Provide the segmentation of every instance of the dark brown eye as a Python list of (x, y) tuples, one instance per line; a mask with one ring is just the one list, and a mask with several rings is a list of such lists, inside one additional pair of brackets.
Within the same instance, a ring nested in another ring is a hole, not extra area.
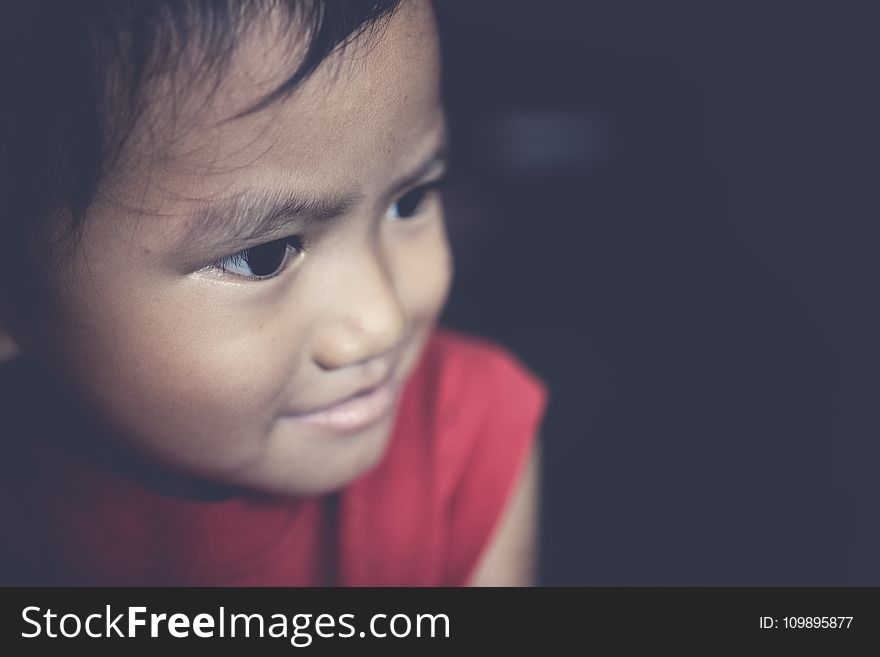
[(392, 219), (406, 219), (414, 216), (418, 213), (422, 206), (426, 197), (432, 188), (428, 186), (422, 186), (416, 188), (405, 194), (389, 207), (386, 217)]
[(285, 242), (281, 241), (276, 241), (254, 247), (243, 252), (243, 258), (247, 263), (252, 275), (262, 277), (269, 276), (277, 272), (283, 264), (286, 256), (287, 246)]
[(259, 279), (270, 278), (280, 273), (284, 268), (291, 256), (302, 250), (302, 241), (296, 237), (288, 237), (252, 247), (231, 256), (217, 263), (218, 267), (223, 270), (246, 278)]

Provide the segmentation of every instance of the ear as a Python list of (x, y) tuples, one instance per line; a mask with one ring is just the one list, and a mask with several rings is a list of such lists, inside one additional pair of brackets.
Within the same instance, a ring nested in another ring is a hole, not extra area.
[(4, 299), (0, 295), (0, 365), (15, 359), (21, 352), (20, 345), (13, 335), (9, 325), (10, 323), (6, 321), (6, 313), (8, 306), (4, 303)]
[(0, 325), (0, 364), (8, 362), (16, 358), (20, 353), (20, 349), (17, 342), (5, 328), (4, 326)]

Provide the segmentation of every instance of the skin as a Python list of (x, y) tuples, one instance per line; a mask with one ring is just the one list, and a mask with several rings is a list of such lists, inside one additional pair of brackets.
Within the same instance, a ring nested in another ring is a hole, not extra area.
[[(0, 356), (8, 359), (21, 349), (33, 351), (65, 380), (88, 412), (101, 439), (154, 465), (172, 488), (206, 482), (273, 495), (316, 495), (339, 489), (373, 467), (383, 455), (393, 426), (394, 411), (355, 435), (343, 435), (304, 423), (297, 415), (343, 399), (388, 377), (398, 390), (412, 370), (449, 292), (452, 268), (439, 196), (427, 191), (413, 216), (398, 219), (400, 198), (443, 174), (440, 163), (429, 164), (443, 147), (446, 130), (439, 90), (439, 59), (435, 25), (428, 3), (404, 3), (377, 40), (354, 45), (329, 59), (292, 96), (250, 115), (235, 117), (277, 86), (290, 69), (289, 39), (281, 39), (272, 21), (251, 30), (238, 48), (218, 88), (183, 85), (180, 77), (161, 79), (150, 90), (150, 103), (89, 210), (77, 249), (59, 249), (48, 282), (53, 295), (51, 326), (26, 344), (3, 331)], [(356, 199), (340, 216), (325, 221), (293, 222), (267, 234), (218, 239), (211, 222), (225, 220), (205, 210), (239, 195), (293, 190), (323, 197), (346, 195)], [(528, 584), (534, 531), (536, 471), (529, 467), (473, 579), (475, 584)], [(279, 274), (257, 281), (228, 259), (244, 249), (291, 235), (306, 241), (305, 252), (293, 251)], [(402, 189), (396, 184), (421, 168), (423, 176)]]
[(540, 476), (541, 468), (540, 441), (536, 441), (536, 446), (524, 469), (493, 534), (471, 577), (470, 586), (534, 586), (537, 582), (537, 568), (538, 545)]

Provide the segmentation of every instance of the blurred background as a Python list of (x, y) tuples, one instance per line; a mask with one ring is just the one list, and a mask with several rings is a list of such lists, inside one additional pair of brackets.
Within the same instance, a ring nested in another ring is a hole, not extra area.
[(549, 384), (553, 396), (546, 421), (541, 580), (546, 585), (880, 585), (880, 362), (878, 156), (878, 41), (869, 3), (799, 1), (663, 3), (490, 0), (438, 0), (455, 171), (447, 203), (458, 273), (445, 323), (504, 343)]

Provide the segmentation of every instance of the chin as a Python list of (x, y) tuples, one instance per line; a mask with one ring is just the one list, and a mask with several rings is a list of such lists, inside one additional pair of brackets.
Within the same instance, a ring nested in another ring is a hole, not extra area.
[[(319, 496), (339, 491), (367, 474), (381, 462), (387, 450), (393, 427), (393, 422), (386, 422), (362, 435), (333, 437), (321, 436), (309, 441), (308, 458), (297, 458), (289, 454), (266, 456), (258, 468), (248, 468), (232, 478), (231, 483), (254, 492), (277, 496)], [(305, 462), (320, 464), (312, 467), (304, 467)]]

